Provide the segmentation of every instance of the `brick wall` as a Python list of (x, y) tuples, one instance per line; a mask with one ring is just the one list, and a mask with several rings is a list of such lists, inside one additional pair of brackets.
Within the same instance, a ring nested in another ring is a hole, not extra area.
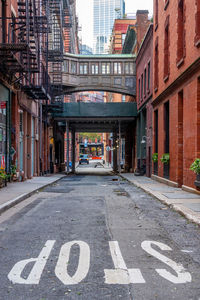
[[(155, 49), (156, 41), (158, 41), (159, 56), (158, 59), (158, 83), (157, 90), (154, 90), (153, 101), (154, 111), (158, 109), (159, 128), (158, 133), (159, 138), (158, 151), (158, 175), (163, 177), (163, 165), (160, 159), (165, 150), (164, 105), (169, 100), (169, 105), (170, 115), (169, 120), (170, 134), (170, 151), (170, 180), (177, 182), (180, 186), (185, 185), (194, 188), (195, 174), (190, 170), (190, 166), (194, 159), (200, 155), (200, 131), (199, 127), (200, 121), (200, 108), (199, 101), (200, 89), (199, 85), (200, 71), (200, 49), (196, 40), (196, 28), (198, 5), (196, 0), (173, 1), (169, 0), (166, 7), (163, 1), (158, 1), (158, 25), (154, 24), (154, 62), (155, 60)], [(164, 54), (165, 56), (164, 41), (166, 20), (168, 20), (169, 32), (169, 71), (168, 78), (164, 77)], [(154, 2), (154, 13), (156, 13), (156, 0)], [(178, 7), (178, 3), (183, 6)], [(179, 34), (182, 29), (182, 35)], [(154, 129), (154, 138), (155, 136), (155, 127)], [(154, 79), (156, 75), (154, 72)]]
[[(154, 99), (164, 90), (182, 73), (200, 56), (200, 52), (199, 48), (195, 45), (194, 41), (196, 34), (196, 20), (195, 16), (197, 13), (197, 4), (196, 0), (184, 0), (184, 39), (185, 55), (183, 63), (178, 67), (177, 66), (178, 25), (178, 1), (169, 0), (169, 3), (166, 9), (164, 1), (158, 1), (158, 27), (155, 26), (155, 17), (154, 20), (154, 49), (155, 47), (156, 40), (159, 36), (158, 48), (159, 46), (159, 63), (158, 67), (159, 71), (159, 82), (158, 91), (154, 95)], [(170, 59), (169, 63), (170, 65), (170, 71), (168, 80), (165, 82), (163, 77), (164, 71), (164, 33), (165, 23), (168, 17), (169, 19), (169, 39), (170, 47), (169, 51)], [(156, 1), (154, 0), (154, 14), (155, 10)]]

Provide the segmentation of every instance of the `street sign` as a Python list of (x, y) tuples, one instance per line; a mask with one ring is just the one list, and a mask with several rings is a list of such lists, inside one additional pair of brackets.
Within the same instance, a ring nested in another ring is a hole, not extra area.
[(110, 151), (111, 150), (110, 146), (107, 146), (106, 149), (106, 151)]
[(6, 109), (6, 102), (4, 101), (0, 101), (0, 109)]
[(85, 139), (84, 142), (84, 147), (87, 147), (88, 143), (87, 139)]

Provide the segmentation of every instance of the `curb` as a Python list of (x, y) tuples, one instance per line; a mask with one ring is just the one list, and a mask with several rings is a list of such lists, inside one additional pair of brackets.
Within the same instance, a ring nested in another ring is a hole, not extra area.
[(121, 177), (125, 179), (130, 183), (139, 188), (143, 190), (148, 194), (154, 197), (159, 200), (159, 201), (180, 214), (190, 221), (200, 226), (200, 218), (196, 215), (198, 214), (194, 212), (188, 208), (180, 204), (173, 204), (169, 203), (164, 199), (149, 190), (140, 184), (132, 181), (129, 179), (120, 174), (120, 178)]
[(30, 197), (34, 194), (35, 194), (40, 191), (44, 188), (53, 184), (57, 182), (61, 179), (67, 176), (65, 175), (63, 175), (63, 176), (50, 183), (48, 183), (32, 191), (21, 195), (1, 205), (0, 206), (0, 214), (1, 214), (12, 207), (18, 204), (24, 200)]

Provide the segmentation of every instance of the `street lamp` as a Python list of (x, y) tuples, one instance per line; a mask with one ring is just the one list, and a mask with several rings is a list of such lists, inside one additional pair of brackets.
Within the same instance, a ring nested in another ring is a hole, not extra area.
[(145, 144), (147, 140), (148, 139), (150, 138), (146, 136), (142, 136), (141, 144)]

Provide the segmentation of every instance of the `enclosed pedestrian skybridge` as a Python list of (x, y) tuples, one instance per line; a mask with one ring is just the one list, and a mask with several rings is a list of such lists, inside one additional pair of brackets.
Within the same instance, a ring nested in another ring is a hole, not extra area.
[[(110, 55), (82, 55), (64, 54), (64, 60), (62, 74), (62, 90), (64, 94), (70, 94), (75, 92), (90, 91), (105, 91), (123, 94), (125, 95), (136, 96), (136, 73), (135, 56), (130, 54)], [(53, 84), (56, 85), (56, 79)], [(59, 79), (57, 85), (60, 85)], [(53, 78), (55, 79), (55, 73)]]

